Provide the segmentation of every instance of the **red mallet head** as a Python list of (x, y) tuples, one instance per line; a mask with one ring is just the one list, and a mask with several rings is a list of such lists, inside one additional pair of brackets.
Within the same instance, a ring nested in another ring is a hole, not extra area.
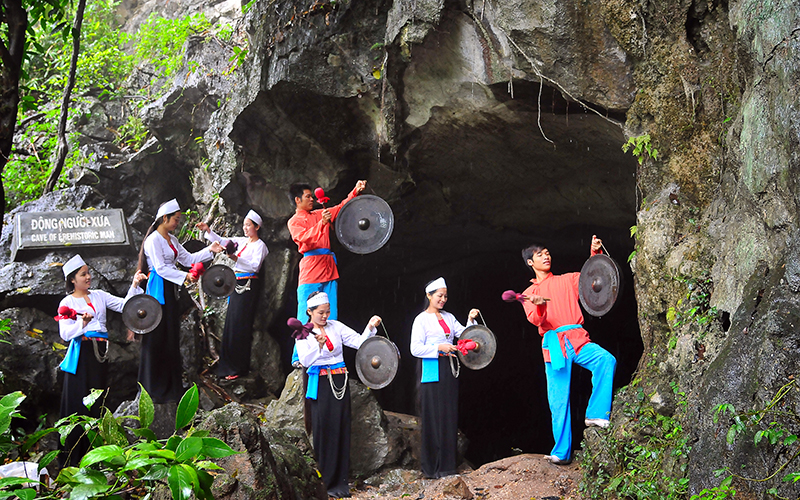
[(507, 302), (513, 302), (515, 301), (524, 302), (525, 298), (523, 294), (520, 294), (512, 290), (507, 290), (502, 293), (502, 299)]
[(193, 276), (194, 278), (198, 278), (203, 275), (205, 271), (205, 267), (203, 263), (199, 262), (192, 265), (189, 274)]
[(77, 318), (77, 311), (64, 305), (63, 305), (58, 308), (58, 316), (54, 317), (55, 320), (58, 321), (62, 319), (69, 319), (73, 320)]
[(311, 329), (306, 325), (305, 325), (296, 318), (289, 318), (287, 321), (287, 326), (288, 326), (295, 331), (292, 334), (293, 337), (300, 340), (304, 339), (311, 333)]
[(229, 240), (225, 247), (226, 254), (230, 256), (234, 254), (238, 249), (238, 243), (232, 240)]
[(315, 189), (315, 195), (317, 199), (318, 203), (323, 204), (330, 202), (330, 198), (325, 196), (325, 194), (324, 190), (320, 187), (319, 187)]

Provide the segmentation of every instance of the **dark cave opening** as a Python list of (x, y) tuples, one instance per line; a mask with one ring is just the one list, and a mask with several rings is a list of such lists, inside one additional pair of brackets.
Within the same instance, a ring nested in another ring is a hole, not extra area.
[[(536, 240), (544, 243), (552, 253), (555, 274), (579, 271), (588, 257), (592, 234), (598, 235), (622, 270), (624, 287), (615, 307), (601, 319), (583, 314), (591, 339), (617, 357), (615, 388), (628, 384), (644, 351), (639, 330), (633, 281), (627, 259), (635, 247), (629, 228), (636, 223), (636, 159), (620, 150), (625, 138), (619, 125), (625, 114), (567, 102), (558, 91), (545, 85), (540, 96), (538, 83), (516, 82), (514, 100), (508, 95), (505, 83), (484, 87), (492, 98), (471, 104), (462, 101), (431, 108), (429, 121), (405, 135), (400, 166), (379, 165), (411, 176), (398, 190), (383, 192), (387, 184), (371, 184), (391, 204), (396, 224), (389, 244), (371, 255), (350, 254), (332, 235), (332, 247), (338, 257), (340, 320), (360, 331), (373, 313), (383, 317), (390, 339), (397, 344), (402, 357), (398, 375), (390, 386), (373, 392), (384, 410), (416, 414), (417, 360), (408, 352), (411, 323), (422, 308), (424, 284), (441, 275), (448, 281), (449, 302), (445, 308), (465, 324), (468, 310), (477, 307), (498, 339), (498, 352), (492, 364), (480, 371), (461, 370), (460, 383), (459, 427), (470, 441), (466, 459), (476, 466), (521, 452), (549, 454), (553, 444), (539, 331), (526, 320), (521, 306), (501, 301), (504, 289), (524, 290), (533, 276), (521, 259), (521, 249)], [(325, 191), (334, 199), (342, 199), (359, 178), (371, 179), (377, 163), (371, 148), (351, 149), (344, 161), (352, 167)], [(580, 448), (585, 410), (591, 390), (591, 372), (575, 367), (572, 382), (573, 449)], [(293, 122), (326, 145), (324, 138), (312, 132), (322, 123)], [(348, 100), (336, 101), (345, 108), (338, 114), (358, 118)], [(328, 145), (332, 157), (341, 155), (341, 142)], [(353, 374), (355, 352), (347, 349), (346, 361)], [(285, 314), (294, 315), (295, 301), (290, 301)], [(283, 345), (287, 369), (290, 344)], [(287, 98), (282, 106), (292, 106)]]

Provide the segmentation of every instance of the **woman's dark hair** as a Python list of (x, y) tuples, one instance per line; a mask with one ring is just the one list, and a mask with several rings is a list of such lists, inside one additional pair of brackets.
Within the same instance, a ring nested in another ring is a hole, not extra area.
[(71, 280), (75, 279), (77, 274), (83, 266), (82, 266), (70, 273), (66, 278), (66, 288), (67, 294), (72, 294), (75, 290), (75, 284)]
[(298, 183), (290, 185), (289, 191), (292, 203), (296, 203), (294, 198), (302, 198), (303, 194), (304, 194), (305, 190), (313, 191), (310, 185), (303, 183)]
[(530, 245), (522, 250), (522, 257), (526, 267), (530, 267), (527, 262), (528, 260), (532, 260), (534, 254), (547, 248), (544, 245), (537, 242)]
[[(164, 217), (167, 217), (167, 220), (181, 211), (177, 211), (157, 218), (149, 228), (142, 241), (138, 258), (137, 269), (146, 274), (148, 270), (147, 261), (144, 249), (145, 242), (149, 235), (159, 227), (164, 221)], [(164, 206), (163, 202), (160, 206)]]

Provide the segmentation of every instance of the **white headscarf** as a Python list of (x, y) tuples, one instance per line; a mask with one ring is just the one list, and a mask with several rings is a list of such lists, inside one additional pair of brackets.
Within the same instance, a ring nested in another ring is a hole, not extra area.
[(63, 272), (66, 279), (71, 273), (77, 270), (86, 265), (84, 261), (80, 255), (76, 253), (76, 255), (66, 262), (62, 267)]
[(437, 290), (441, 288), (447, 288), (446, 282), (443, 277), (439, 277), (426, 286), (425, 291), (430, 294)]
[(261, 226), (262, 224), (262, 218), (252, 209), (247, 213), (246, 218), (249, 219), (255, 223), (256, 225)]
[(320, 292), (319, 294), (315, 295), (307, 300), (307, 308), (311, 309), (310, 308), (329, 303), (329, 299), (328, 295), (324, 292)]
[(165, 215), (172, 214), (172, 213), (180, 211), (180, 207), (176, 199), (173, 199), (160, 206), (157, 212), (156, 217), (156, 221), (160, 218)]

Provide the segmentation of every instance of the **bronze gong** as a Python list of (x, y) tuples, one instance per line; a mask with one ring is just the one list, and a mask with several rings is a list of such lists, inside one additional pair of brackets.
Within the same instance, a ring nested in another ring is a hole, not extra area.
[(366, 340), (357, 351), (355, 364), (358, 375), (361, 381), (371, 389), (380, 389), (386, 387), (394, 379), (399, 367), (400, 353), (396, 345), (385, 337), (374, 336)]
[(219, 264), (215, 264), (207, 268), (205, 272), (202, 276), (202, 287), (204, 292), (217, 299), (225, 298), (231, 295), (235, 289), (236, 283), (236, 279), (235, 274), (231, 268), (227, 266)]
[(587, 260), (581, 269), (579, 283), (579, 295), (580, 301), (586, 312), (595, 317), (600, 317), (609, 312), (614, 305), (621, 291), (622, 285), (622, 279), (619, 267), (616, 262), (605, 254), (599, 254), (591, 257)]
[(461, 340), (469, 339), (474, 341), (477, 345), (476, 349), (467, 351), (466, 356), (458, 350), (457, 354), (462, 363), (468, 368), (474, 370), (478, 370), (484, 368), (490, 364), (496, 354), (497, 346), (496, 338), (492, 331), (485, 326), (481, 325), (473, 325), (465, 329), (459, 338)]
[(151, 296), (145, 294), (141, 294), (132, 297), (126, 301), (122, 313), (122, 319), (127, 328), (137, 334), (145, 334), (151, 332), (159, 325), (162, 318), (162, 307), (158, 300)]
[(393, 213), (388, 203), (378, 196), (370, 195), (361, 195), (345, 203), (335, 221), (337, 240), (350, 251), (357, 254), (366, 254), (374, 252), (383, 247), (388, 241), (392, 233), (394, 225), (394, 218)]

